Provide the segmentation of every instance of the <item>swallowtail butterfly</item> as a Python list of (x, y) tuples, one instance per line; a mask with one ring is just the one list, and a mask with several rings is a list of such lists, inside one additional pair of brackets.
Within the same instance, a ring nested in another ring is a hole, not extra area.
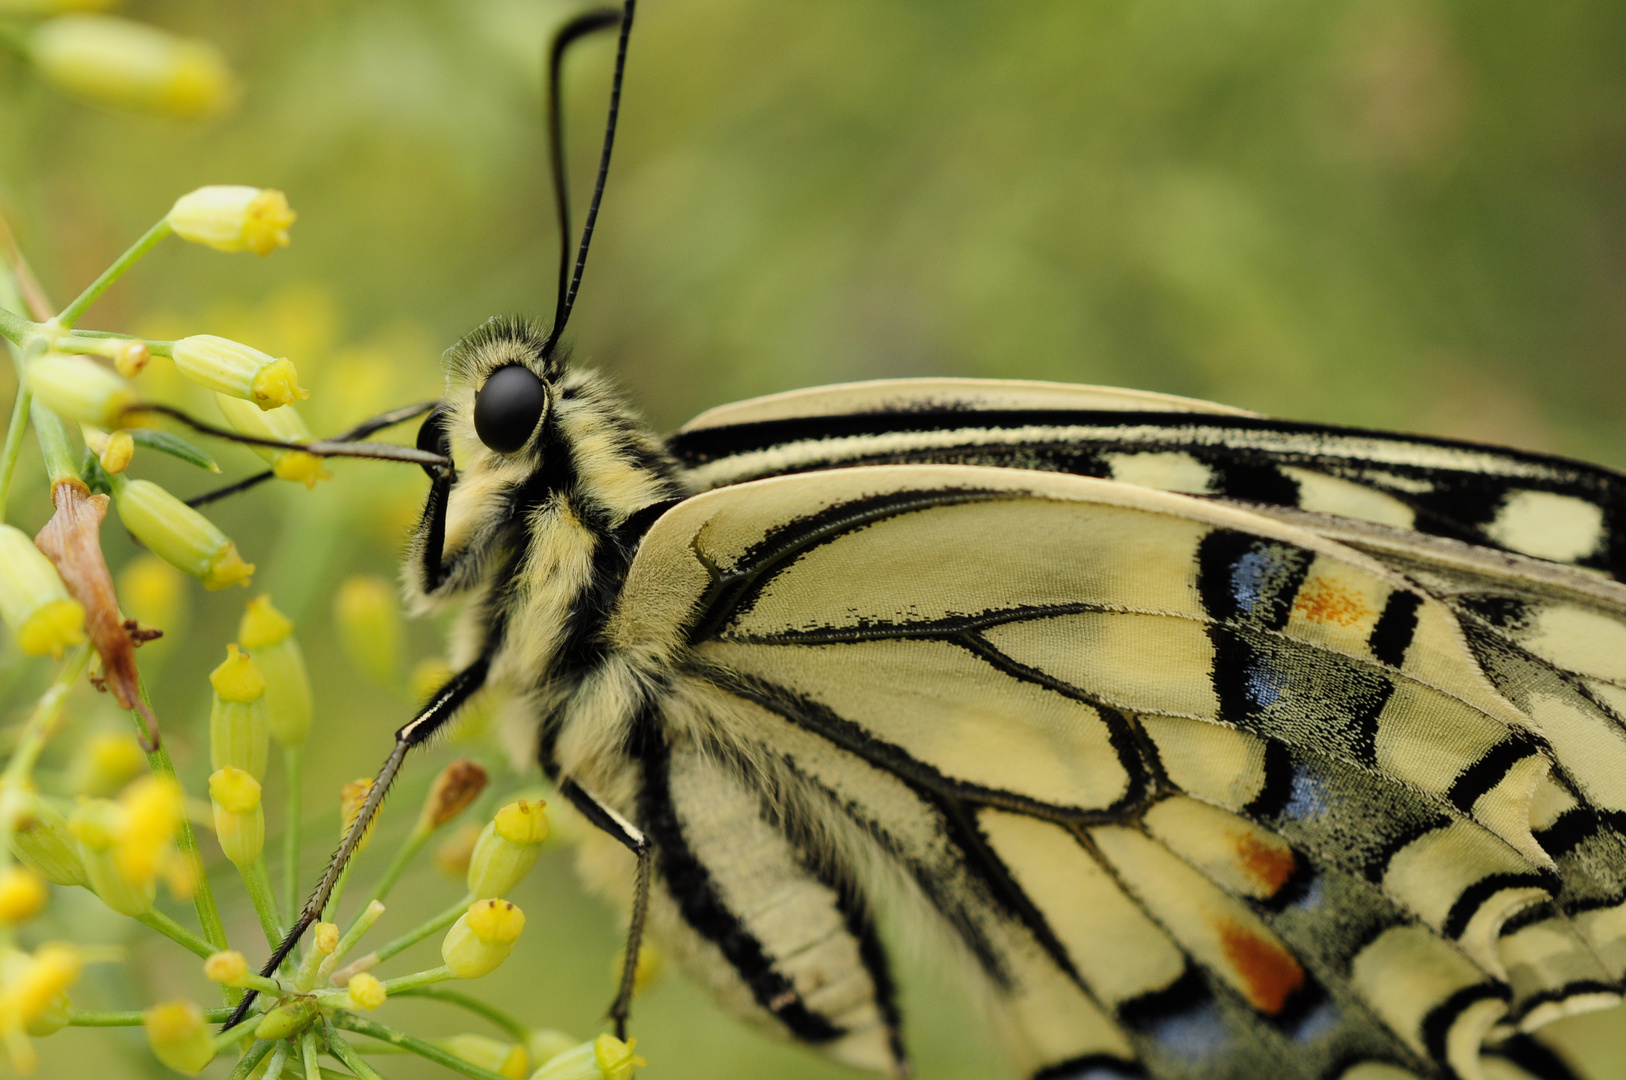
[(447, 393), (425, 420), (418, 444), (443, 456), (410, 551), (407, 589), (422, 610), (459, 609), (459, 673), (409, 725), (284, 952), (311, 921), (406, 755), (484, 684), (502, 683), (530, 708), (541, 767), (597, 826), (638, 854), (630, 972), (643, 919), (732, 1012), (856, 1066), (902, 1077), (908, 1060), (878, 905), (937, 930), (1000, 1016), (1021, 1071), (1045, 1080), (1569, 1078), (1570, 1070), (1528, 1033), (1557, 1017), (1618, 1002), (1626, 971), (1626, 477), (1598, 467), (1494, 447), (1296, 423), (1155, 393), (1042, 383), (923, 379), (824, 387), (723, 406), (661, 439), (596, 375), (570, 365), (559, 337), (574, 298), (607, 167), (633, 4), (591, 14), (567, 26), (553, 52), (557, 148), (557, 58), (573, 36), (620, 21), (620, 51), (598, 187), (551, 333), (516, 319), (487, 322), (450, 353)]

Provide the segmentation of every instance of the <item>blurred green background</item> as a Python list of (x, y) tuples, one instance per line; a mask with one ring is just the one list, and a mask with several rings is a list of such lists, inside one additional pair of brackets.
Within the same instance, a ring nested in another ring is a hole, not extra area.
[[(821, 382), (928, 373), (1113, 383), (1209, 398), (1284, 416), (1470, 437), (1626, 465), (1626, 6), (1596, 0), (1522, 4), (1461, 0), (988, 0), (645, 0), (634, 37), (616, 163), (572, 334), (579, 357), (614, 373), (662, 430), (715, 403)], [(492, 313), (551, 314), (556, 251), (539, 108), (541, 43), (575, 5), (538, 0), (283, 0), (271, 5), (157, 0), (127, 4), (124, 14), (221, 45), (247, 88), (234, 114), (196, 126), (71, 103), (0, 58), (0, 207), (56, 297), (74, 294), (183, 192), (206, 182), (282, 187), (300, 213), (292, 247), (264, 261), (169, 243), (95, 306), (84, 326), (163, 334), (223, 333), (293, 359), (315, 394), (303, 411), (320, 432), (437, 391), (439, 352)], [(337, 784), (372, 771), (411, 701), (357, 677), (334, 644), (330, 601), (340, 579), (357, 572), (391, 575), (425, 482), (414, 470), (347, 462), (314, 494), (283, 483), (210, 511), (260, 569), (256, 582), (298, 621), (318, 689), (318, 754), (305, 779), (312, 816), (311, 876), (335, 830)], [(609, 996), (618, 917), (580, 889), (561, 850), (515, 895), (532, 919), (518, 955), (477, 990), (536, 1023), (590, 1035)], [(638, 1006), (636, 1029), (653, 1078), (853, 1075), (742, 1029), (671, 973)], [(182, 774), (201, 791), (207, 682), (247, 595), (190, 593), (154, 682)], [(994, 1037), (929, 962), (910, 961), (906, 1006), (920, 1077), (1004, 1076)], [(58, 889), (59, 924), (133, 947), (123, 975), (104, 969), (75, 997), (82, 1006), (129, 1007), (169, 994), (209, 995), (189, 957)], [(596, 153), (611, 55), (608, 39), (580, 47), (566, 75), (578, 216)], [(162, 1075), (132, 1034), (71, 1031), (42, 1042), (49, 1077)], [(1600, 1078), (1626, 1076), (1614, 1013), (1568, 1025)], [(426, 868), (397, 893), (395, 929), (454, 900), (458, 887)], [(401, 1002), (383, 1018), (424, 1035), (470, 1029), (464, 1016)], [(194, 495), (207, 480), (145, 454), (134, 470)], [(258, 956), (247, 900), (226, 884), (235, 941)], [(33, 529), (47, 514), (40, 484), (13, 494), (13, 519)], [(9, 662), (10, 721), (43, 674)], [(367, 855), (374, 871), (411, 816), (398, 807)], [(438, 654), (438, 627), (414, 626), (412, 657)], [(413, 1060), (380, 1059), (391, 1078), (438, 1075)], [(114, 568), (135, 554), (119, 528), (104, 529)], [(433, 770), (423, 762), (397, 803), (410, 808)], [(491, 740), (434, 750), (499, 759)], [(111, 722), (85, 697), (75, 731)], [(221, 448), (230, 475), (257, 468), (251, 456)], [(187, 394), (155, 364), (154, 393)]]

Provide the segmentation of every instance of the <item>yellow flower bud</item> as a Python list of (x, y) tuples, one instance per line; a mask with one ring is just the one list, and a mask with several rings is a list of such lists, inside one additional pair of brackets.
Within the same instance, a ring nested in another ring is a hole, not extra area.
[(133, 438), (129, 432), (121, 429), (111, 434), (104, 449), (99, 452), (99, 461), (106, 472), (113, 473), (121, 473), (125, 471), (132, 460), (135, 446)]
[(273, 1009), (266, 1013), (253, 1032), (257, 1038), (272, 1040), (284, 1039), (304, 1029), (317, 1013), (315, 1002), (307, 998), (293, 1001)]
[[(4, 971), (4, 985), (0, 989), (0, 1015), (10, 1014), (31, 1026), (60, 1009), (67, 991), (77, 979), (83, 966), (80, 954), (71, 947), (63, 945), (44, 945), (32, 955), (10, 952), (0, 966)], [(36, 1030), (41, 1035), (49, 1032)]]
[(167, 777), (149, 775), (129, 785), (118, 801), (121, 817), (121, 826), (115, 846), (115, 857), (120, 875), (132, 880), (152, 880), (161, 868), (170, 849), (174, 834), (184, 815), (184, 800), (177, 784)]
[(635, 1067), (642, 1067), (648, 1063), (634, 1053), (636, 1040), (630, 1039), (624, 1043), (605, 1033), (590, 1043), (585, 1043), (556, 1054), (531, 1076), (531, 1080), (630, 1080)]
[(221, 394), (250, 401), (263, 410), (271, 410), (308, 397), (309, 393), (298, 386), (295, 369), (289, 360), (276, 358), (244, 344), (212, 335), (196, 335), (174, 341), (172, 354), (177, 368), (183, 375)]
[(386, 580), (372, 576), (356, 576), (347, 580), (341, 585), (335, 601), (335, 618), (341, 641), (351, 662), (378, 682), (387, 685), (395, 684), (401, 661), (400, 623), (395, 590)]
[(264, 843), (264, 815), (261, 803), (261, 785), (250, 773), (239, 768), (227, 766), (214, 772), (208, 780), (217, 838), (223, 852), (234, 865), (241, 867), (251, 864), (261, 853)]
[(246, 771), (257, 781), (265, 776), (269, 755), (269, 717), (265, 697), (266, 683), (258, 668), (248, 654), (239, 652), (235, 644), (227, 645), (227, 658), (211, 673), (210, 680), (214, 691), (210, 718), (211, 766), (218, 770), (229, 766)]
[(425, 832), (436, 829), (451, 821), (472, 803), (486, 787), (489, 775), (480, 763), (468, 758), (460, 758), (447, 765), (437, 777), (421, 810), (417, 827)]
[(8, 867), (0, 872), (0, 925), (13, 926), (30, 920), (42, 910), (49, 897), (47, 886), (42, 879), (30, 870), (14, 867)]
[(318, 922), (313, 931), (313, 944), (317, 952), (325, 956), (330, 956), (336, 951), (341, 936), (339, 928), (335, 923)]
[(512, 1080), (524, 1080), (529, 1074), (529, 1056), (525, 1047), (486, 1036), (471, 1034), (462, 1034), (431, 1040), (434, 1044), (468, 1062)]
[(107, 429), (119, 427), (126, 409), (139, 403), (139, 396), (132, 385), (118, 374), (87, 356), (52, 353), (42, 356), (30, 363), (26, 375), (27, 384), (37, 400), (62, 416), (80, 423)]
[(85, 885), (89, 879), (76, 842), (63, 815), (36, 794), (30, 793), (26, 797), (27, 801), (17, 820), (12, 837), (11, 849), (24, 864), (52, 883), (68, 886)]
[(303, 742), (311, 729), (313, 708), (309, 679), (301, 648), (293, 635), (293, 623), (272, 606), (268, 596), (262, 595), (249, 603), (239, 625), (239, 643), (253, 655), (255, 663), (265, 678), (265, 696), (271, 735), (281, 746), (296, 746)]
[(0, 525), (0, 616), (17, 636), (19, 646), (25, 654), (35, 656), (51, 654), (60, 657), (66, 648), (84, 641), (84, 611), (78, 601), (70, 598), (55, 568), (29, 537), (14, 526)]
[(144, 1024), (150, 1048), (159, 1061), (170, 1068), (187, 1075), (198, 1075), (214, 1058), (212, 1032), (201, 1009), (194, 1002), (182, 1000), (158, 1004), (147, 1009), (144, 1015)]
[(519, 800), (502, 808), (480, 834), (470, 860), (467, 883), (470, 892), (478, 898), (501, 897), (518, 884), (534, 868), (548, 831), (543, 802)]
[(206, 959), (204, 966), (204, 972), (207, 978), (213, 982), (228, 986), (239, 986), (250, 972), (247, 961), (243, 954), (234, 950), (223, 950), (215, 953)]
[[(176, 569), (161, 559), (148, 553), (142, 553), (125, 565), (119, 573), (117, 593), (125, 613), (145, 626), (162, 628), (166, 633), (165, 641), (173, 637), (177, 628), (185, 621), (187, 605), (183, 577)], [(150, 643), (146, 648), (154, 648), (159, 643)]]
[(122, 341), (113, 347), (113, 359), (116, 372), (128, 378), (133, 378), (142, 372), (150, 361), (152, 353), (145, 341)]
[(476, 900), (450, 929), (442, 942), (442, 959), (460, 978), (477, 978), (491, 972), (506, 959), (523, 930), (525, 919), (522, 911), (510, 902), (497, 899)]
[(383, 1004), (387, 998), (387, 992), (381, 981), (368, 972), (358, 972), (350, 977), (347, 987), (350, 1002), (353, 1007), (367, 1011), (375, 1010)]
[(74, 792), (94, 796), (106, 796), (116, 791), (148, 767), (146, 757), (133, 735), (105, 731), (89, 736), (78, 748), (69, 769), (69, 786)]
[(149, 26), (109, 16), (71, 15), (52, 19), (38, 26), (29, 43), (29, 56), (42, 77), (70, 95), (106, 104), (191, 119), (216, 114), (231, 105), (237, 93), (229, 67), (218, 49), (206, 41), (180, 38)]
[(117, 857), (127, 822), (123, 809), (109, 800), (95, 799), (81, 802), (69, 820), (70, 829), (78, 843), (89, 886), (112, 909), (126, 915), (139, 916), (150, 910), (156, 893), (156, 875), (126, 874), (124, 862)]
[[(292, 405), (264, 410), (247, 401), (224, 394), (216, 393), (217, 405), (230, 426), (239, 433), (257, 438), (271, 439), (288, 443), (303, 443), (311, 441), (312, 436), (302, 417)], [(308, 488), (313, 488), (319, 480), (331, 477), (322, 467), (321, 458), (304, 451), (252, 445), (248, 447), (271, 465), (273, 473), (280, 478), (304, 483)]]
[(208, 519), (156, 484), (143, 480), (128, 480), (121, 476), (113, 476), (115, 505), (122, 524), (155, 554), (176, 568), (201, 580), (207, 589), (216, 590), (235, 584), (247, 584), (255, 568), (241, 559), (234, 544)]
[[(342, 786), (340, 803), (342, 826), (342, 835), (348, 835), (349, 830), (358, 817), (372, 788), (372, 781), (368, 778), (361, 778), (346, 783)], [(376, 815), (368, 825), (357, 845), (356, 849), (357, 853), (366, 846), (377, 823)]]
[(237, 185), (213, 185), (197, 189), (178, 199), (167, 217), (176, 234), (186, 240), (229, 252), (248, 250), (263, 256), (289, 244), (288, 230), (296, 217), (282, 191)]

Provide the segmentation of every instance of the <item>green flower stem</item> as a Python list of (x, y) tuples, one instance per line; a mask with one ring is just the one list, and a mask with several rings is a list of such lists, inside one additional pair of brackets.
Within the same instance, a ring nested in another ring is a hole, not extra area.
[(135, 917), (138, 921), (170, 938), (193, 953), (206, 959), (218, 950), (209, 942), (199, 937), (156, 909), (152, 909), (145, 913)]
[(257, 1040), (253, 1045), (237, 1063), (226, 1080), (245, 1080), (278, 1043), (270, 1040)]
[(391, 862), (369, 896), (369, 901), (381, 901), (387, 896), (411, 861), (421, 851), (433, 832), (432, 828), (424, 827), (419, 823), (397, 850)]
[(30, 415), (44, 460), (49, 479), (52, 486), (65, 481), (79, 481), (79, 463), (71, 444), (66, 426), (57, 414), (39, 402), (31, 402)]
[(252, 989), (272, 996), (281, 997), (290, 994), (289, 988), (282, 982), (251, 972), (242, 977), (238, 982), (239, 988)]
[(24, 384), (18, 387), (3, 449), (0, 453), (0, 521), (3, 521), (11, 483), (27, 426), (31, 397), (30, 392)]
[(30, 337), (39, 331), (40, 324), (31, 321), (3, 307), (0, 307), (0, 335), (15, 344), (20, 346)]
[(282, 1072), (290, 1056), (292, 1043), (286, 1041), (279, 1041), (273, 1053), (263, 1076), (263, 1080), (280, 1080)]
[(482, 1068), (432, 1044), (353, 1013), (342, 1011), (334, 1015), (333, 1024), (339, 1028), (361, 1034), (410, 1051), (475, 1080), (504, 1080), (500, 1075)]
[(351, 925), (344, 933), (332, 955), (323, 959), (317, 971), (314, 985), (325, 981), (362, 936), (372, 927), (385, 911), (384, 905), (374, 900), (356, 916)]
[(232, 1047), (246, 1043), (251, 1043), (253, 1038), (251, 1029), (244, 1025), (214, 1034), (213, 1044), (217, 1055), (230, 1051)]
[(460, 978), (448, 965), (442, 965), (435, 968), (385, 981), (382, 984), (387, 993), (395, 993), (407, 991), (441, 982)]
[(418, 997), (439, 1001), (462, 1008), (483, 1018), (502, 1030), (517, 1042), (524, 1043), (530, 1034), (529, 1027), (496, 1007), (453, 989), (436, 986), (424, 986), (397, 991), (391, 996)]
[(246, 867), (239, 867), (239, 871), (261, 924), (269, 945), (274, 949), (284, 938), (284, 931), (276, 909), (276, 903), (263, 856), (258, 856)]
[(64, 338), (58, 340), (55, 345), (59, 351), (70, 352), (81, 351), (73, 347), (77, 339), (110, 339), (142, 341), (146, 344), (153, 355), (172, 357), (175, 341), (145, 339), (138, 336), (117, 332), (76, 329)]
[(71, 328), (95, 300), (156, 245), (172, 233), (173, 229), (166, 216), (151, 228), (101, 274), (88, 288), (57, 316), (57, 320), (64, 329)]
[(306, 1080), (321, 1080), (321, 1068), (318, 1061), (318, 1053), (315, 1033), (308, 1030), (300, 1036), (300, 1047)]
[(282, 850), (283, 917), (285, 925), (291, 925), (299, 912), (299, 860), (302, 799), (302, 755), (300, 745), (284, 746), (283, 760), (287, 789)]
[[(117, 1011), (89, 1011), (71, 1010), (67, 1023), (71, 1026), (96, 1027), (110, 1027), (139, 1026), (144, 1023), (145, 1012), (139, 1010)], [(203, 1009), (204, 1018), (210, 1023), (221, 1023), (231, 1017), (232, 1008)]]
[[(62, 713), (69, 692), (88, 663), (89, 647), (84, 645), (69, 654), (55, 679), (36, 704), (26, 723), (4, 772), (4, 782), (7, 793), (22, 792), (42, 751)], [(0, 825), (4, 832), (0, 839), (6, 841), (0, 847), (7, 849), (16, 816), (9, 805)]]
[[(183, 817), (176, 834), (177, 846), (195, 883), (193, 903), (204, 936), (216, 952), (228, 948), (228, 940), (190, 821)], [(162, 745), (146, 756), (153, 773), (166, 777), (179, 787), (179, 782), (166, 746)], [(140, 736), (146, 735), (146, 722), (138, 712), (132, 711), (130, 715)], [(145, 680), (138, 682), (139, 697), (150, 711), (152, 706)], [(235, 1004), (241, 995), (229, 988), (224, 988), (228, 1002)]]
[(337, 1058), (361, 1080), (384, 1080), (381, 1076), (363, 1060), (353, 1047), (332, 1030), (331, 1025), (326, 1025), (327, 1042), (330, 1054)]
[(380, 963), (390, 958), (420, 941), (451, 926), (459, 917), (465, 913), (475, 897), (468, 893), (464, 898), (420, 926), (392, 940), (378, 950), (376, 954)]

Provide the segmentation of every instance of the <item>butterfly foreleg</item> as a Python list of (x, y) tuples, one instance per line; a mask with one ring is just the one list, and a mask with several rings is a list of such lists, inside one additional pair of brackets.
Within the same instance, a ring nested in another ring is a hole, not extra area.
[(560, 791), (591, 823), (630, 850), (638, 859), (633, 903), (619, 988), (609, 1013), (615, 1024), (617, 1038), (625, 1039), (642, 937), (647, 915), (652, 866), (653, 847), (647, 836), (599, 798), (573, 780), (566, 778), (560, 783)]

